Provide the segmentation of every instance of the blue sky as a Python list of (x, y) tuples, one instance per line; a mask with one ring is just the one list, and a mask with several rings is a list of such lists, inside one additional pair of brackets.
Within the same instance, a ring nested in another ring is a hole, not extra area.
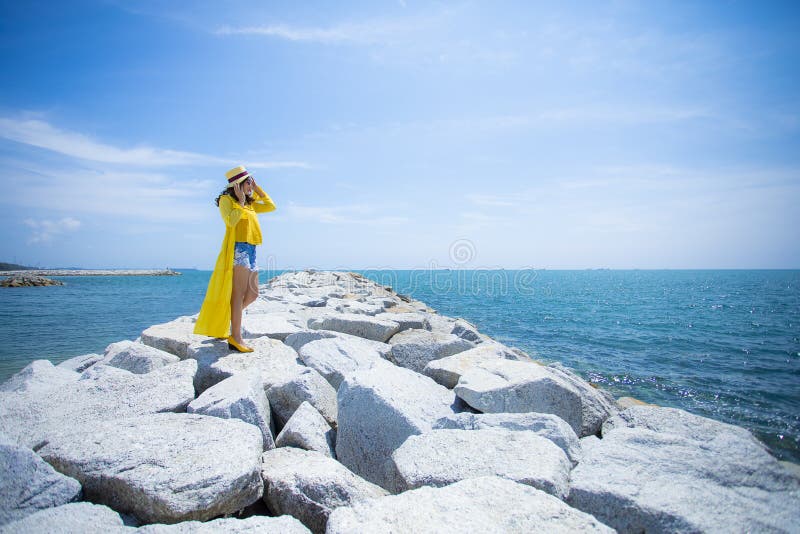
[(278, 211), (260, 216), (265, 243), (258, 249), (260, 268), (778, 268), (800, 268), (800, 5), (792, 2), (415, 2), (160, 2), (138, 1), (0, 2), (0, 176), (4, 192), (0, 214), (0, 260), (45, 267), (132, 268), (213, 266), (225, 230), (212, 200), (224, 186), (224, 171), (245, 163), (278, 205)]

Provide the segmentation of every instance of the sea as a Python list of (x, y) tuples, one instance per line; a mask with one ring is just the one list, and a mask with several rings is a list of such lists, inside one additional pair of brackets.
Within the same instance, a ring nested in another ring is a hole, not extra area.
[[(780, 459), (800, 463), (800, 270), (378, 270), (356, 271), (378, 282), (424, 302), (442, 314), (466, 319), (496, 340), (520, 348), (541, 362), (560, 362), (617, 396), (630, 396), (649, 403), (678, 408), (750, 429)], [(5, 380), (33, 360), (45, 358), (57, 363), (85, 353), (101, 353), (110, 342), (137, 338), (146, 327), (198, 312), (212, 271), (184, 270), (180, 276), (84, 276), (52, 277), (65, 282), (64, 286), (0, 288), (0, 382)], [(261, 271), (260, 284), (283, 271)]]

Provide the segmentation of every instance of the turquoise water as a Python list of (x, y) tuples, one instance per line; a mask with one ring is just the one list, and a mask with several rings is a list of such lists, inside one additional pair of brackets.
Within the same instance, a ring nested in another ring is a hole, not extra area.
[[(371, 278), (421, 300), (445, 315), (464, 317), (498, 340), (521, 348), (542, 361), (561, 361), (619, 396), (626, 395), (665, 406), (672, 406), (749, 428), (765, 441), (779, 458), (800, 462), (800, 271), (381, 271), (360, 271)], [(0, 380), (5, 379), (35, 358), (46, 358), (55, 362), (89, 352), (101, 352), (109, 342), (136, 338), (146, 327), (199, 311), (210, 271), (186, 271), (179, 277), (62, 277), (67, 286), (5, 289), (0, 292)], [(261, 272), (261, 284), (280, 272)]]

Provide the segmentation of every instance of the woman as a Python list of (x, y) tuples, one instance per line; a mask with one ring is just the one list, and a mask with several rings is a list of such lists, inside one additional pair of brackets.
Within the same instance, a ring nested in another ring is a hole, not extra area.
[(227, 339), (229, 348), (242, 352), (253, 352), (252, 348), (245, 345), (241, 335), (241, 319), (243, 309), (256, 300), (258, 293), (258, 271), (256, 265), (256, 246), (263, 242), (257, 214), (275, 210), (276, 206), (271, 199), (256, 183), (244, 166), (237, 166), (226, 173), (228, 185), (215, 200), (226, 227), (225, 237), (194, 329), (195, 334)]

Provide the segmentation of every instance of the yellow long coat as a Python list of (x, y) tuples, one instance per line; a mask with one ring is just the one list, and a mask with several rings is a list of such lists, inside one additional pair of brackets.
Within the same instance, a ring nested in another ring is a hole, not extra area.
[(225, 234), (215, 267), (210, 279), (205, 297), (194, 328), (194, 333), (211, 337), (225, 338), (230, 335), (231, 309), (230, 304), (232, 289), (234, 248), (236, 240), (249, 242), (256, 245), (261, 244), (261, 232), (256, 214), (273, 211), (277, 208), (271, 198), (267, 195), (260, 196), (254, 192), (255, 203), (245, 209), (227, 195), (221, 197), (219, 203), (220, 214), (226, 226)]

